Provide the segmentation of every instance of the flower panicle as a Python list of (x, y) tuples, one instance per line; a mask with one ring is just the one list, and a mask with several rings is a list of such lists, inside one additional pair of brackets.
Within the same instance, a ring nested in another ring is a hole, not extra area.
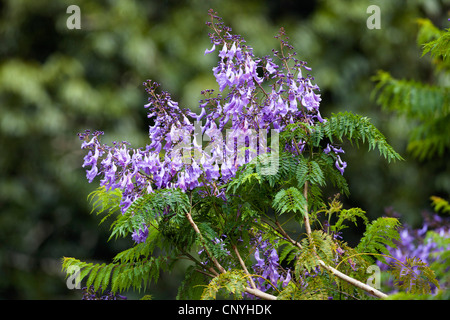
[[(172, 97), (169, 92), (161, 90), (161, 84), (148, 79), (143, 84), (148, 96), (148, 103), (144, 105), (153, 124), (149, 126), (149, 143), (143, 148), (134, 149), (125, 141), (108, 146), (100, 142), (103, 131), (88, 131), (79, 134), (82, 144), (81, 148), (87, 150), (83, 165), (89, 182), (93, 182), (97, 176), (101, 176), (100, 185), (110, 189), (120, 188), (122, 192), (121, 212), (125, 213), (136, 199), (157, 189), (179, 189), (189, 191), (200, 187), (219, 197), (225, 198), (223, 185), (233, 178), (239, 168), (253, 160), (255, 156), (268, 150), (264, 136), (271, 130), (281, 132), (290, 124), (302, 122), (312, 126), (324, 121), (319, 110), (321, 100), (319, 88), (309, 74), (304, 75), (304, 70), (310, 71), (305, 62), (298, 60), (284, 29), (276, 36), (280, 41), (280, 50), (273, 50), (271, 56), (256, 57), (241, 35), (233, 34), (232, 29), (224, 24), (216, 12), (210, 10), (207, 25), (210, 29), (211, 47), (205, 49), (205, 54), (218, 54), (218, 63), (212, 70), (219, 88), (219, 93), (211, 89), (202, 91), (203, 99), (199, 101), (200, 114), (196, 114), (187, 108), (183, 108)], [(305, 141), (293, 141), (284, 146), (285, 150), (294, 154), (303, 153)], [(340, 157), (338, 148), (329, 146), (336, 157), (336, 167), (342, 174), (347, 165)], [(145, 231), (137, 229), (134, 237), (136, 241), (144, 241)], [(203, 149), (204, 134), (210, 137), (208, 148)], [(256, 152), (248, 150), (253, 145), (257, 145)], [(242, 147), (247, 149), (240, 156), (240, 151)], [(230, 130), (231, 134), (224, 136), (224, 132)]]

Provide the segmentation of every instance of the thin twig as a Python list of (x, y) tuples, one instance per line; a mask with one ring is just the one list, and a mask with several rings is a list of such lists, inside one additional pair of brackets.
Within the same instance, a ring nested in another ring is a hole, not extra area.
[(280, 223), (277, 221), (275, 222), (278, 228), (278, 229), (275, 230), (278, 231), (283, 237), (294, 245), (299, 247), (301, 250), (302, 248), (301, 244), (291, 238), (287, 233), (282, 227)]
[(214, 275), (206, 272), (199, 269), (196, 269), (194, 270), (205, 275), (209, 277), (213, 278), (218, 275)]
[[(214, 277), (219, 275), (214, 268), (210, 267), (206, 267), (202, 265), (202, 263), (190, 254), (181, 249), (178, 249), (183, 252), (183, 256), (184, 255), (189, 259), (197, 264), (197, 265), (202, 267), (210, 271), (213, 275), (210, 275), (210, 276)], [(201, 272), (203, 273), (209, 275), (209, 274), (205, 272)], [(198, 271), (200, 272), (201, 271), (197, 270)]]

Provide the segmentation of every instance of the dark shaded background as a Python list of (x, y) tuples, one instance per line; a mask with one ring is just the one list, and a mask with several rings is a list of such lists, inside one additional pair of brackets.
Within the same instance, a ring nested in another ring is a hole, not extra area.
[[(201, 90), (216, 87), (211, 70), (217, 62), (213, 55), (204, 56), (203, 52), (210, 44), (205, 24), (208, 8), (214, 8), (235, 31), (244, 36), (257, 55), (267, 55), (279, 44), (274, 37), (281, 26), (285, 28), (301, 60), (306, 60), (322, 92), (321, 114), (347, 110), (369, 116), (406, 161), (389, 165), (374, 152), (368, 152), (365, 145), (359, 151), (345, 144), (346, 175), (352, 196), (345, 200), (345, 207), (356, 206), (363, 208), (372, 219), (382, 215), (388, 207), (403, 214), (409, 224), (420, 224), (420, 211), (430, 209), (429, 195), (448, 195), (450, 188), (450, 171), (445, 161), (418, 162), (405, 153), (409, 130), (413, 124), (400, 117), (382, 112), (369, 96), (375, 85), (370, 79), (380, 69), (389, 71), (394, 77), (433, 81), (429, 57), (420, 58), (422, 50), (416, 45), (417, 18), (428, 17), (440, 28), (448, 28), (450, 1), (425, 0), (405, 1), (380, 0), (262, 1), (235, 0), (149, 1), (40, 1), (9, 0), (0, 3), (0, 299), (80, 299), (80, 291), (67, 289), (60, 262), (61, 257), (70, 256), (85, 260), (108, 261), (132, 242), (126, 240), (107, 243), (108, 225), (97, 226), (100, 219), (92, 214), (86, 196), (98, 186), (98, 181), (89, 184), (81, 167), (83, 156), (77, 134), (87, 129), (106, 131), (104, 141), (127, 140), (135, 147), (146, 146), (149, 121), (143, 106), (147, 100), (141, 83), (147, 79), (156, 80), (182, 104), (196, 110)], [(156, 299), (174, 299), (183, 269), (181, 265), (170, 275), (161, 275), (160, 283), (147, 291)], [(77, 4), (81, 10), (81, 30), (70, 30), (66, 28), (67, 6)], [(372, 3), (381, 8), (381, 30), (366, 28), (367, 8)], [(353, 230), (352, 238), (362, 230)]]

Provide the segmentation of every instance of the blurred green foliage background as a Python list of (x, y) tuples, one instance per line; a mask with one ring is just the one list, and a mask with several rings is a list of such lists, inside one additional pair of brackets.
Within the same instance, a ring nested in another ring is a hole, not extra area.
[[(430, 210), (429, 196), (434, 195), (448, 197), (450, 189), (450, 170), (447, 158), (420, 163), (405, 152), (409, 132), (413, 124), (400, 117), (382, 111), (370, 96), (375, 84), (371, 79), (379, 69), (388, 71), (395, 77), (413, 79), (424, 82), (434, 80), (429, 56), (421, 57), (421, 51), (416, 42), (418, 18), (428, 18), (439, 28), (449, 28), (450, 0), (384, 0), (374, 1), (356, 0), (340, 1), (332, 0), (300, 1), (202, 0), (180, 1), (171, 0), (135, 1), (102, 0), (96, 1), (7, 0), (0, 3), (0, 299), (80, 299), (80, 291), (68, 289), (60, 267), (61, 256), (71, 256), (84, 260), (108, 260), (131, 243), (108, 241), (108, 225), (97, 226), (100, 219), (93, 215), (86, 196), (99, 185), (87, 183), (82, 165), (84, 156), (76, 133), (89, 129), (106, 131), (104, 141), (127, 140), (135, 147), (146, 146), (149, 122), (143, 105), (148, 101), (141, 83), (147, 79), (157, 80), (179, 103), (196, 111), (201, 89), (216, 88), (211, 69), (217, 63), (214, 55), (203, 55), (205, 49), (211, 47), (205, 24), (208, 9), (213, 7), (236, 32), (241, 34), (260, 56), (268, 54), (279, 45), (275, 37), (280, 27), (284, 27), (301, 60), (307, 61), (322, 92), (321, 114), (347, 110), (369, 116), (406, 161), (389, 165), (375, 153), (345, 145), (346, 174), (352, 195), (344, 205), (362, 207), (372, 219), (384, 215), (386, 207), (403, 214), (407, 223), (419, 225), (421, 210)], [(158, 285), (147, 291), (156, 299), (174, 299), (181, 269), (170, 275), (162, 275)], [(81, 29), (69, 30), (65, 23), (70, 16), (65, 9), (74, 3), (81, 8)], [(381, 29), (366, 28), (367, 6), (377, 4), (381, 10)]]

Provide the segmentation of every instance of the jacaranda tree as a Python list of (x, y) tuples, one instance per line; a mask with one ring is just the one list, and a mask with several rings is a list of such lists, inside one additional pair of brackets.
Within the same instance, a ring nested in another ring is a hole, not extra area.
[[(83, 165), (87, 170), (87, 179), (91, 182), (100, 177), (100, 187), (89, 196), (95, 210), (111, 223), (111, 238), (130, 237), (135, 241), (132, 247), (117, 254), (111, 263), (94, 264), (67, 257), (63, 258), (63, 269), (70, 275), (79, 270), (79, 280), (85, 282), (86, 290), (85, 298), (97, 298), (107, 291), (109, 299), (128, 289), (142, 290), (158, 280), (161, 271), (170, 271), (179, 259), (187, 259), (191, 262), (179, 287), (177, 299), (213, 299), (220, 297), (275, 299), (384, 298), (386, 294), (367, 284), (368, 268), (378, 260), (386, 264), (401, 288), (417, 292), (429, 292), (430, 284), (438, 285), (432, 270), (418, 258), (404, 262), (388, 260), (391, 256), (386, 246), (393, 247), (399, 238), (399, 221), (391, 217), (382, 217), (370, 222), (361, 208), (344, 209), (337, 194), (333, 199), (324, 199), (323, 188), (330, 187), (347, 196), (349, 192), (344, 173), (347, 163), (344, 159), (343, 141), (349, 141), (357, 147), (363, 142), (370, 149), (375, 149), (388, 161), (403, 159), (387, 142), (382, 133), (365, 117), (347, 112), (333, 114), (328, 118), (322, 117), (319, 110), (321, 97), (306, 62), (299, 60), (282, 28), (278, 34), (279, 48), (273, 50), (271, 55), (256, 57), (243, 38), (224, 25), (214, 11), (210, 10), (207, 25), (210, 29), (211, 46), (204, 54), (218, 54), (218, 65), (212, 69), (220, 91), (210, 89), (202, 91), (203, 98), (200, 102), (200, 115), (179, 106), (159, 84), (149, 80), (143, 84), (149, 96), (147, 105), (148, 116), (153, 122), (149, 129), (150, 144), (134, 150), (127, 142), (115, 142), (110, 146), (101, 143), (102, 131), (80, 133), (83, 149), (88, 150)], [(342, 230), (350, 224), (363, 223), (366, 230), (358, 245), (351, 247), (342, 237)]]

